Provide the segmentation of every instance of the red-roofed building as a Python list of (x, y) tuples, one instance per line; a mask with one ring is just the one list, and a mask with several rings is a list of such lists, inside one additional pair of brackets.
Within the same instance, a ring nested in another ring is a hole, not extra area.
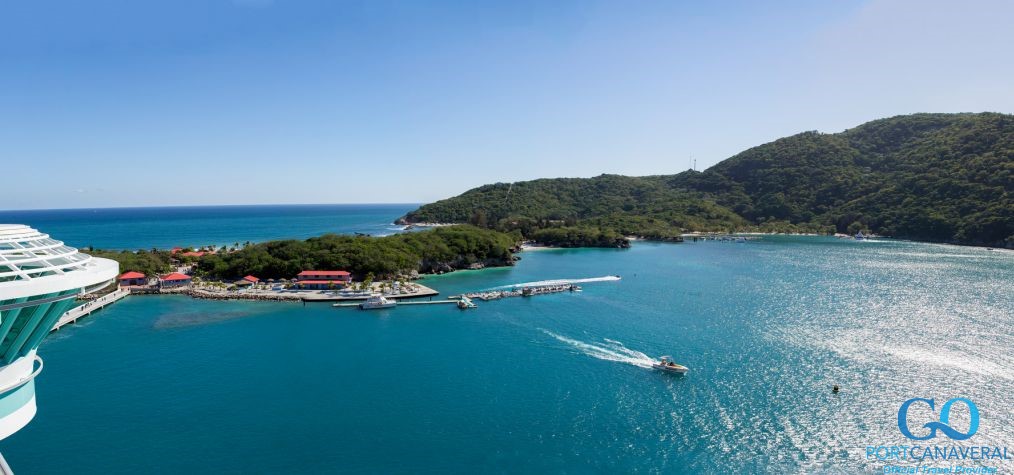
[(297, 284), (300, 288), (307, 289), (317, 289), (324, 290), (336, 287), (342, 287), (346, 284), (351, 281), (351, 275), (348, 271), (334, 270), (304, 270), (297, 275)]
[(333, 280), (317, 280), (307, 279), (305, 280), (301, 280), (296, 283), (297, 286), (302, 289), (307, 289), (326, 290), (334, 288), (340, 288), (345, 285), (345, 281)]
[(139, 272), (133, 271), (128, 271), (119, 276), (119, 286), (141, 286), (147, 284), (147, 280), (145, 274)]
[(308, 280), (319, 280), (330, 281), (351, 282), (351, 275), (348, 271), (334, 270), (304, 270), (297, 275), (297, 280), (301, 281)]
[(170, 254), (175, 254), (182, 251), (184, 249), (180, 247), (175, 247), (170, 250)]
[(184, 274), (178, 273), (172, 273), (167, 275), (160, 277), (159, 282), (162, 287), (173, 287), (187, 285), (191, 284), (192, 278), (189, 276)]
[(188, 251), (190, 252), (185, 252), (181, 254), (182, 256), (191, 257), (198, 257), (198, 258), (208, 254), (207, 252), (203, 251)]
[(248, 275), (244, 277), (243, 276), (242, 280), (247, 281), (253, 284), (259, 283), (260, 279), (256, 277), (251, 275)]

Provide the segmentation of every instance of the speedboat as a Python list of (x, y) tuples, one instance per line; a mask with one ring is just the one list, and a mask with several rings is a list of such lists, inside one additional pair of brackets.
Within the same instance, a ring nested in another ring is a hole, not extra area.
[(377, 309), (382, 309), (395, 307), (397, 304), (396, 300), (386, 298), (380, 295), (370, 296), (364, 303), (359, 305), (360, 309), (364, 310)]
[(652, 364), (652, 368), (665, 372), (671, 373), (684, 374), (688, 372), (690, 368), (674, 363), (670, 356), (662, 356), (659, 362)]

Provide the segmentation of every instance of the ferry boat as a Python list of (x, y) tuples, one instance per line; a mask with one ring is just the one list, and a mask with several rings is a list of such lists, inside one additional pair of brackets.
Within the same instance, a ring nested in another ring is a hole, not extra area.
[(394, 308), (398, 303), (392, 299), (388, 299), (380, 295), (375, 295), (370, 297), (363, 303), (359, 305), (360, 309), (364, 310)]
[(659, 362), (652, 364), (652, 368), (657, 369), (664, 372), (680, 374), (684, 374), (688, 372), (690, 368), (674, 363), (670, 356), (662, 356)]

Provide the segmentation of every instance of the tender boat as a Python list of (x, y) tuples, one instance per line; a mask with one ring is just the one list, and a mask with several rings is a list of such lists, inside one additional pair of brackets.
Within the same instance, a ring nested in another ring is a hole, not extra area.
[(379, 295), (369, 297), (364, 303), (359, 305), (360, 309), (364, 310), (377, 309), (382, 309), (395, 307), (397, 304), (396, 300), (386, 298)]
[(653, 363), (652, 367), (661, 371), (671, 373), (684, 374), (688, 372), (690, 368), (674, 363), (670, 356), (661, 356), (659, 363)]

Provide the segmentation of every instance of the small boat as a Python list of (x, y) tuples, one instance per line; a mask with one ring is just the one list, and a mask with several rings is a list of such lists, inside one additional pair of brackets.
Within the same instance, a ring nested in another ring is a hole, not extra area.
[(665, 372), (681, 374), (686, 374), (690, 369), (686, 367), (673, 362), (670, 356), (661, 356), (659, 363), (652, 363), (652, 368)]
[(856, 235), (854, 237), (855, 240), (862, 240), (866, 239), (866, 236), (860, 231), (858, 231)]
[(363, 310), (380, 309), (396, 307), (397, 303), (394, 299), (388, 299), (379, 295), (369, 297), (364, 303), (359, 305), (359, 308)]

